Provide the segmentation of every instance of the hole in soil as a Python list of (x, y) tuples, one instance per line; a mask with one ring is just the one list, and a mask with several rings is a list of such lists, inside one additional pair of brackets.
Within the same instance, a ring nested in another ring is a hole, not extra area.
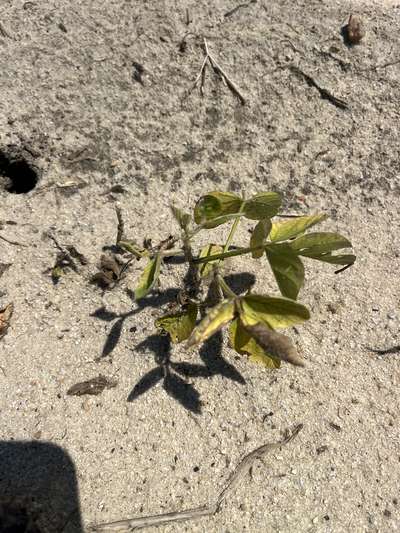
[(0, 150), (0, 187), (5, 189), (8, 193), (20, 194), (27, 193), (34, 189), (37, 184), (39, 178), (37, 172), (34, 168), (21, 153), (16, 150), (11, 150), (7, 152)]

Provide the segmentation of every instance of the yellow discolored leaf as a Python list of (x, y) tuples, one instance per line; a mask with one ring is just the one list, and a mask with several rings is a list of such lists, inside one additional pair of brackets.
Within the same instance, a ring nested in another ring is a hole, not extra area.
[[(254, 228), (251, 235), (250, 242), (250, 247), (262, 246), (265, 242), (270, 232), (272, 225), (270, 219), (264, 219), (260, 220)], [(261, 249), (252, 251), (252, 258), (261, 258), (264, 252), (264, 249)]]
[(179, 343), (189, 338), (196, 323), (198, 308), (196, 304), (191, 302), (180, 312), (163, 316), (156, 320), (155, 323), (156, 327), (163, 331), (169, 333), (172, 343)]
[(261, 323), (259, 323), (254, 325), (245, 327), (248, 333), (254, 338), (257, 343), (266, 353), (271, 354), (271, 356), (290, 363), (297, 366), (304, 366), (304, 362), (297, 352), (296, 348), (290, 338), (269, 328)]
[(4, 337), (9, 327), (11, 318), (14, 310), (14, 306), (12, 302), (5, 307), (6, 308), (0, 309), (0, 339)]
[(243, 209), (246, 218), (253, 220), (260, 220), (273, 217), (277, 214), (281, 205), (281, 197), (278, 193), (272, 192), (267, 192), (263, 193), (259, 193), (254, 196), (245, 202)]
[(240, 354), (247, 354), (250, 360), (261, 364), (268, 368), (280, 368), (280, 360), (273, 357), (264, 350), (244, 327), (239, 319), (235, 319), (231, 324), (229, 330), (230, 345)]
[(196, 344), (202, 343), (215, 333), (221, 329), (233, 319), (235, 314), (235, 306), (234, 302), (225, 300), (216, 306), (212, 308), (194, 330), (188, 341), (187, 346), (189, 347)]
[[(209, 244), (204, 247), (200, 250), (199, 258), (208, 257), (223, 252), (223, 246), (215, 244)], [(218, 259), (213, 261), (210, 261), (206, 263), (201, 263), (198, 265), (200, 277), (204, 278), (208, 276), (212, 273), (214, 265), (218, 263)]]
[(326, 219), (328, 215), (322, 214), (316, 214), (316, 215), (296, 217), (280, 222), (274, 222), (269, 236), (272, 242), (278, 242), (293, 238), (300, 234), (305, 232), (309, 228)]
[[(226, 192), (213, 191), (201, 197), (197, 203), (194, 210), (194, 219), (197, 224), (203, 224), (210, 222), (218, 217), (239, 213), (242, 203), (241, 198), (234, 194)], [(229, 218), (220, 220), (219, 224), (226, 222)], [(216, 226), (208, 226), (212, 228)]]
[(138, 285), (135, 291), (135, 299), (138, 300), (146, 296), (154, 286), (157, 281), (159, 276), (162, 259), (160, 254), (158, 254), (149, 260), (141, 275), (139, 279)]
[(273, 297), (262, 295), (249, 294), (240, 298), (239, 305), (241, 319), (245, 327), (253, 325), (261, 322), (273, 329), (285, 328), (302, 322), (310, 318), (310, 314), (307, 308), (295, 301), (281, 297)]

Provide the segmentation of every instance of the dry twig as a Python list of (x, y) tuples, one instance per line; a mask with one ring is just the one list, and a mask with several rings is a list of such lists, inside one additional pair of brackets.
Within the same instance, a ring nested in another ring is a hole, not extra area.
[(227, 496), (249, 470), (257, 459), (261, 459), (265, 454), (281, 447), (295, 438), (302, 428), (302, 424), (299, 425), (281, 441), (276, 443), (268, 443), (254, 450), (244, 457), (229, 477), (227, 482), (213, 503), (200, 507), (179, 512), (173, 512), (156, 515), (134, 518), (92, 526), (91, 530), (95, 532), (103, 532), (122, 531), (129, 532), (146, 527), (156, 526), (170, 522), (182, 521), (197, 518), (204, 516), (211, 516), (217, 513)]
[(198, 75), (192, 87), (189, 92), (191, 92), (198, 84), (200, 81), (200, 92), (202, 96), (205, 82), (205, 76), (207, 63), (209, 63), (213, 69), (216, 74), (220, 77), (223, 82), (240, 101), (242, 105), (245, 105), (246, 100), (237, 86), (229, 77), (224, 71), (218, 63), (213, 55), (209, 51), (207, 42), (204, 37), (204, 44), (205, 56), (201, 67)]

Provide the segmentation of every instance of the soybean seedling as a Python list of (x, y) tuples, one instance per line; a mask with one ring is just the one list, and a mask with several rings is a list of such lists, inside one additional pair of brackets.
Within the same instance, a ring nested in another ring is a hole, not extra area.
[[(276, 219), (281, 206), (281, 196), (275, 192), (261, 192), (248, 199), (244, 199), (232, 193), (215, 191), (202, 196), (196, 204), (192, 215), (172, 205), (172, 213), (180, 228), (179, 235), (169, 237), (156, 246), (143, 248), (130, 241), (119, 241), (118, 245), (137, 258), (145, 258), (147, 262), (137, 283), (135, 294), (136, 301), (144, 298), (156, 285), (161, 274), (164, 261), (175, 256), (181, 256), (187, 267), (185, 290), (181, 291), (178, 303), (172, 311), (156, 319), (156, 327), (163, 333), (169, 335), (172, 343), (186, 342), (187, 347), (199, 345), (223, 328), (228, 328), (231, 347), (238, 353), (269, 368), (279, 368), (282, 360), (302, 367), (303, 361), (290, 338), (278, 331), (303, 322), (310, 318), (309, 310), (296, 300), (305, 280), (303, 258), (310, 259), (341, 266), (339, 272), (352, 265), (357, 257), (348, 251), (352, 246), (349, 240), (339, 234), (330, 232), (309, 232), (310, 229), (327, 218), (325, 214)], [(237, 295), (228, 284), (223, 273), (224, 260), (248, 254), (256, 260), (269, 264), (276, 281), (280, 295), (248, 293), (244, 295)], [(226, 241), (223, 245), (210, 243), (194, 250), (195, 237), (201, 232), (211, 231), (216, 227), (230, 224), (230, 230)], [(234, 246), (234, 239), (238, 226), (243, 219), (254, 221), (247, 247)], [(217, 303), (212, 305), (199, 288), (205, 284), (217, 295)]]

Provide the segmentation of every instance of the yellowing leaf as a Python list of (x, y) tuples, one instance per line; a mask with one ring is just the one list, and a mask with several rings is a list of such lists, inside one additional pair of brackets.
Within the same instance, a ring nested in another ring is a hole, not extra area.
[(231, 324), (229, 330), (230, 345), (241, 355), (246, 354), (248, 355), (251, 361), (263, 364), (267, 368), (280, 368), (280, 363), (279, 359), (274, 358), (269, 355), (244, 328), (239, 319), (235, 319)]
[[(272, 225), (270, 219), (264, 219), (259, 221), (253, 230), (250, 241), (250, 247), (262, 246), (265, 242), (270, 232)], [(264, 250), (262, 249), (252, 251), (252, 258), (259, 258), (263, 256)]]
[(273, 357), (290, 363), (297, 366), (304, 366), (304, 363), (298, 354), (296, 349), (290, 338), (287, 336), (272, 330), (263, 324), (259, 323), (245, 328), (249, 334), (253, 337), (262, 349)]
[[(208, 257), (223, 252), (223, 247), (220, 245), (213, 244), (209, 244), (204, 247), (200, 250), (199, 258)], [(219, 261), (215, 260), (205, 263), (200, 263), (198, 267), (199, 269), (200, 276), (204, 278), (211, 274), (213, 270), (213, 266)]]
[[(194, 210), (194, 219), (197, 224), (203, 224), (224, 215), (231, 215), (239, 212), (243, 201), (235, 194), (224, 192), (215, 191), (201, 197), (197, 203)], [(221, 219), (220, 223), (226, 222), (226, 220)]]
[(179, 343), (189, 338), (195, 325), (197, 316), (198, 309), (196, 303), (189, 303), (183, 310), (178, 313), (166, 315), (161, 317), (155, 321), (156, 327), (168, 333), (169, 333), (172, 343)]
[(235, 305), (233, 301), (224, 301), (212, 308), (194, 330), (186, 345), (189, 347), (196, 344), (202, 343), (215, 333), (221, 329), (233, 319), (235, 314)]
[(304, 282), (304, 267), (302, 261), (287, 243), (281, 243), (279, 244), (271, 244), (266, 248), (265, 252), (279, 287), (281, 294), (286, 297), (296, 300), (299, 292)]
[(160, 273), (160, 269), (162, 260), (160, 255), (158, 253), (155, 257), (149, 260), (141, 275), (139, 279), (138, 285), (135, 291), (135, 299), (138, 300), (146, 296), (154, 286), (158, 279)]
[(253, 325), (262, 322), (270, 328), (273, 329), (285, 328), (302, 322), (309, 319), (310, 315), (308, 309), (299, 303), (289, 299), (276, 297), (272, 297), (261, 295), (250, 294), (242, 297), (239, 302), (239, 306), (241, 310), (240, 314), (242, 322), (245, 327)]
[(260, 220), (273, 217), (277, 214), (281, 205), (281, 197), (278, 193), (272, 192), (267, 192), (263, 193), (259, 193), (254, 196), (245, 202), (243, 210), (246, 217), (252, 220)]
[(309, 228), (326, 219), (328, 215), (322, 214), (316, 214), (318, 215), (296, 217), (280, 222), (274, 222), (269, 237), (272, 242), (277, 242), (286, 240), (294, 237), (304, 232)]

